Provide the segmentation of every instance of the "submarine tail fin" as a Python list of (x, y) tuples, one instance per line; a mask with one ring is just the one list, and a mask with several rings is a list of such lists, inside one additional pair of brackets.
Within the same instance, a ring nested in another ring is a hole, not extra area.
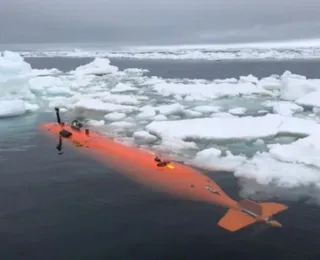
[(260, 203), (260, 204), (262, 208), (262, 217), (264, 217), (265, 218), (276, 214), (287, 209), (288, 207), (286, 205), (278, 203), (270, 202), (266, 202), (264, 203)]
[(259, 221), (262, 221), (271, 226), (276, 227), (281, 227), (281, 224), (277, 221), (273, 220), (269, 220), (270, 217), (282, 211), (287, 209), (287, 206), (279, 203), (271, 202), (259, 203), (249, 200), (245, 199), (238, 202), (238, 205), (242, 211), (235, 209), (229, 209), (225, 216), (221, 218), (218, 224), (221, 227), (232, 232), (237, 231), (247, 226)]
[(219, 226), (229, 231), (233, 232), (238, 231), (238, 230), (256, 222), (256, 219), (246, 214), (234, 209), (229, 209), (228, 211), (223, 218), (222, 217), (218, 223)]

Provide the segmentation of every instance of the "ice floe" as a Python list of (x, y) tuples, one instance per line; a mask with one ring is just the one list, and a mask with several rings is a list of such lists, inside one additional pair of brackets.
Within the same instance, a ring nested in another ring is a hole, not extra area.
[(125, 117), (126, 119), (126, 115), (125, 113), (113, 112), (108, 114), (107, 114), (104, 116), (105, 120), (110, 121), (119, 121), (124, 119)]
[(90, 49), (70, 49), (55, 51), (40, 50), (32, 51), (27, 51), (19, 52), (26, 57), (96, 57), (119, 58), (142, 59), (161, 59), (184, 60), (206, 60), (253, 59), (301, 59), (305, 58), (310, 59), (320, 58), (320, 47), (319, 40), (298, 40), (300, 41), (281, 42), (269, 43), (271, 42), (251, 43), (227, 44), (195, 45), (161, 46), (151, 46), (129, 47), (115, 50), (115, 49), (98, 48), (94, 50)]
[(296, 113), (302, 112), (304, 111), (303, 107), (291, 102), (281, 101), (270, 101), (263, 103), (263, 104), (268, 107), (272, 107), (273, 112), (284, 116), (290, 116)]
[(107, 59), (101, 58), (97, 58), (92, 62), (90, 63), (79, 67), (73, 71), (74, 74), (80, 77), (82, 76), (89, 75), (101, 75), (110, 74), (114, 73), (118, 71), (118, 68), (115, 66), (110, 65), (110, 61)]
[(226, 156), (221, 156), (221, 151), (217, 149), (213, 148), (209, 148), (201, 151), (196, 154), (195, 158), (189, 161), (192, 165), (207, 169), (207, 170), (218, 171), (233, 171), (239, 167), (245, 162), (247, 158), (244, 156), (240, 156), (242, 155), (235, 156), (229, 151), (226, 152)]
[(140, 144), (147, 143), (152, 143), (157, 140), (157, 137), (145, 131), (136, 131), (138, 132), (134, 132), (133, 136), (136, 142)]
[(152, 122), (146, 126), (146, 130), (159, 136), (164, 137), (171, 137), (183, 139), (192, 139), (197, 140), (201, 139), (208, 140), (250, 140), (259, 138), (263, 138), (275, 136), (279, 134), (285, 134), (308, 135), (314, 133), (320, 132), (320, 124), (310, 120), (298, 118), (285, 117), (278, 115), (269, 114), (261, 117), (228, 117), (223, 117), (179, 120), (177, 121)]
[(22, 115), (26, 113), (26, 108), (25, 103), (21, 100), (0, 100), (0, 118), (7, 117), (18, 116)]
[(238, 108), (234, 108), (229, 110), (228, 112), (233, 115), (243, 115), (246, 111), (248, 109), (240, 107)]

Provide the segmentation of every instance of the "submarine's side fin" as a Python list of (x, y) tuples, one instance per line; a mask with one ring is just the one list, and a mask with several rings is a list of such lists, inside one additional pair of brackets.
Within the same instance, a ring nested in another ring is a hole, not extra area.
[(258, 203), (261, 205), (262, 209), (262, 215), (261, 217), (265, 218), (271, 216), (287, 209), (288, 207), (285, 205), (279, 203), (269, 202), (265, 202), (263, 203)]
[(229, 209), (225, 216), (223, 218), (222, 217), (218, 223), (219, 226), (223, 228), (232, 232), (236, 231), (240, 229), (256, 222), (256, 219), (248, 215), (237, 210), (231, 209)]
[(221, 218), (218, 224), (221, 227), (232, 232), (236, 231), (242, 228), (261, 220), (266, 221), (266, 223), (272, 226), (277, 227), (281, 227), (281, 225), (278, 221), (272, 220), (268, 220), (268, 218), (288, 208), (287, 206), (279, 203), (272, 202), (268, 202), (260, 203), (253, 201), (245, 199), (246, 200), (240, 200), (238, 204), (244, 211), (240, 211), (235, 209), (229, 209), (225, 216)]
[(238, 205), (243, 208), (263, 218), (267, 218), (282, 211), (287, 209), (288, 208), (286, 205), (274, 202), (265, 202), (259, 203), (251, 200), (245, 199), (238, 202)]

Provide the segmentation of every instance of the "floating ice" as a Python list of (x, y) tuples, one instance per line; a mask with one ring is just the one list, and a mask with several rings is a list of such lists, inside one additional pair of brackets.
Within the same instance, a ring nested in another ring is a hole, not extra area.
[(103, 126), (105, 124), (104, 120), (88, 120), (86, 123), (87, 125), (95, 127)]
[(160, 114), (167, 115), (171, 115), (184, 112), (184, 106), (180, 104), (176, 103), (174, 104), (166, 105), (162, 105), (155, 108), (155, 111), (159, 112)]
[(307, 106), (313, 106), (319, 108), (320, 106), (320, 90), (318, 91), (312, 92), (296, 100), (295, 102), (300, 105)]
[(42, 70), (36, 69), (32, 69), (32, 73), (30, 73), (34, 76), (45, 76), (57, 74), (61, 74), (62, 72), (55, 68), (51, 68), (53, 69), (40, 69)]
[(261, 114), (266, 114), (270, 111), (266, 110), (262, 109), (264, 110), (258, 110), (258, 113)]
[(18, 116), (20, 116), (26, 113), (26, 107), (24, 101), (20, 100), (0, 100), (0, 118)]
[(268, 107), (272, 107), (273, 112), (284, 116), (290, 116), (296, 113), (303, 112), (304, 109), (302, 107), (295, 104), (291, 102), (281, 101), (269, 101), (264, 103), (264, 105)]
[(48, 88), (45, 92), (46, 94), (50, 96), (59, 95), (66, 95), (68, 96), (72, 94), (72, 93), (68, 87), (52, 87)]
[(137, 120), (148, 120), (153, 119), (156, 115), (155, 108), (151, 106), (145, 106), (141, 108), (140, 109), (141, 113), (139, 113), (136, 117)]
[(133, 136), (136, 142), (140, 144), (152, 143), (157, 140), (157, 137), (148, 133), (149, 132), (143, 131), (138, 131), (134, 133)]
[(16, 53), (8, 51), (1, 53), (0, 51), (0, 98), (9, 100), (14, 99), (32, 100), (34, 97), (28, 88), (28, 81), (32, 76), (31, 72), (32, 72), (31, 66), (25, 62), (23, 58)]
[(96, 58), (95, 60), (90, 63), (79, 67), (75, 70), (73, 71), (75, 75), (79, 76), (92, 75), (101, 75), (110, 74), (118, 72), (118, 68), (114, 66), (110, 65), (110, 60), (103, 58)]
[(246, 110), (247, 110), (246, 108), (238, 107), (239, 108), (234, 108), (229, 110), (228, 113), (232, 114), (233, 115), (241, 115), (245, 114)]
[(301, 164), (295, 163), (288, 163), (277, 160), (273, 156), (268, 153), (264, 152), (265, 153), (259, 153), (251, 159), (246, 161), (245, 163), (236, 169), (235, 173), (234, 173), (236, 177), (244, 177), (249, 179), (253, 179), (260, 184), (264, 185), (268, 185), (272, 184), (288, 188), (298, 187), (301, 186), (316, 185), (320, 187), (320, 170), (311, 167), (307, 167)]
[(31, 91), (40, 92), (47, 88), (54, 87), (60, 87), (64, 86), (64, 84), (60, 78), (51, 76), (42, 76), (40, 77), (36, 77), (29, 80), (29, 87)]
[(200, 159), (200, 158), (202, 159), (209, 160), (211, 156), (212, 157), (219, 157), (222, 153), (221, 151), (215, 148), (208, 148), (210, 149), (206, 149), (201, 151), (197, 153), (197, 158)]
[(320, 133), (320, 125), (311, 120), (296, 118), (285, 117), (269, 114), (262, 117), (254, 117), (230, 118), (225, 117), (193, 119), (189, 119), (176, 121), (154, 122), (151, 123), (146, 126), (147, 131), (151, 132), (163, 137), (171, 137), (183, 139), (189, 139), (226, 140), (241, 139), (250, 140), (254, 139), (274, 136), (278, 134), (285, 134), (308, 135), (316, 133)]
[(135, 127), (135, 124), (131, 122), (121, 121), (117, 122), (114, 122), (110, 124), (110, 126), (123, 129), (127, 128), (131, 128)]
[(213, 82), (216, 83), (236, 83), (239, 81), (235, 78), (227, 78), (225, 79), (214, 79)]
[(225, 156), (221, 156), (221, 151), (217, 149), (213, 148), (209, 148), (201, 151), (197, 153), (195, 158), (188, 163), (190, 163), (195, 166), (196, 166), (207, 169), (207, 170), (220, 171), (233, 171), (239, 167), (246, 161), (246, 157), (244, 156), (234, 156), (231, 152), (227, 151)]
[(140, 103), (136, 96), (132, 95), (125, 95), (111, 94), (107, 93), (107, 94), (100, 96), (100, 98), (102, 101), (115, 103), (117, 104), (134, 105), (139, 105)]
[(166, 121), (168, 118), (164, 115), (158, 115), (154, 117), (154, 121)]
[[(261, 87), (251, 83), (239, 83), (237, 84), (232, 84), (224, 83), (218, 84), (214, 83), (204, 84), (199, 83), (195, 84), (191, 84), (161, 83), (155, 84), (151, 87), (160, 94), (165, 96), (172, 95), (179, 95), (184, 96), (186, 101), (213, 99), (229, 96), (250, 95), (255, 94), (268, 95), (272, 95), (271, 92)], [(187, 96), (189, 99), (186, 100)]]
[(31, 103), (25, 102), (24, 101), (25, 107), (26, 112), (35, 112), (39, 110), (41, 108), (36, 104)]
[(104, 116), (105, 120), (110, 121), (118, 121), (123, 120), (126, 116), (126, 114), (125, 113), (113, 112), (114, 113), (110, 113)]
[(274, 77), (265, 77), (267, 78), (262, 78), (258, 83), (261, 87), (267, 90), (279, 90), (281, 86), (280, 83), (279, 79), (278, 79)]
[(320, 80), (310, 80), (312, 79), (307, 80), (306, 77), (298, 75), (292, 74), (289, 72), (287, 72), (282, 75), (281, 82), (281, 93), (280, 98), (286, 100), (291, 100), (293, 101), (298, 99), (302, 97), (311, 92), (315, 91), (320, 90)]
[(239, 83), (250, 83), (257, 84), (259, 82), (258, 78), (257, 78), (250, 74), (251, 75), (245, 76), (240, 76)]
[(211, 114), (211, 117), (216, 117), (225, 118), (229, 117), (230, 118), (234, 118), (238, 116), (236, 116), (226, 112), (218, 112), (220, 113), (215, 113)]
[(161, 144), (156, 146), (157, 149), (163, 152), (170, 153), (174, 153), (178, 151), (183, 150), (198, 149), (198, 147), (196, 143), (194, 142), (187, 142), (182, 140), (178, 138), (165, 137), (161, 139)]
[(138, 90), (138, 88), (130, 86), (131, 85), (124, 84), (122, 83), (118, 83), (115, 87), (111, 89), (111, 92), (114, 93), (118, 93), (130, 91), (134, 91)]
[(265, 144), (264, 140), (261, 139), (257, 139), (253, 144), (259, 146), (260, 146)]
[(280, 144), (272, 145), (270, 151), (270, 155), (280, 161), (291, 163), (305, 164), (305, 165), (313, 167), (317, 167), (320, 173), (320, 135), (314, 135), (301, 139), (291, 144), (281, 145)]
[(74, 104), (70, 104), (68, 108), (75, 109), (90, 110), (102, 112), (118, 112), (129, 113), (137, 110), (137, 108), (136, 107), (123, 105), (109, 103), (105, 103), (98, 99), (82, 98), (79, 101)]
[(5, 81), (9, 79), (12, 79), (17, 77), (26, 76), (30, 74), (32, 69), (31, 68), (30, 64), (26, 63), (22, 57), (17, 53), (9, 51), (4, 51), (2, 54), (0, 51), (0, 83)]
[(198, 111), (194, 111), (190, 109), (188, 109), (184, 111), (184, 113), (187, 117), (191, 117), (194, 118), (202, 116), (202, 113)]
[(219, 112), (221, 109), (221, 107), (215, 106), (207, 106), (203, 105), (201, 106), (197, 106), (192, 109), (194, 110), (201, 113), (208, 113)]
[(162, 59), (185, 60), (206, 60), (251, 59), (301, 59), (305, 58), (310, 59), (318, 59), (320, 56), (319, 39), (314, 40), (304, 39), (304, 40), (285, 42), (276, 42), (272, 43), (268, 42), (249, 43), (227, 44), (198, 45), (158, 46), (147, 46), (133, 47), (119, 50), (94, 49), (83, 49), (51, 51), (26, 51), (20, 53), (27, 57), (98, 57), (119, 58), (142, 59)]

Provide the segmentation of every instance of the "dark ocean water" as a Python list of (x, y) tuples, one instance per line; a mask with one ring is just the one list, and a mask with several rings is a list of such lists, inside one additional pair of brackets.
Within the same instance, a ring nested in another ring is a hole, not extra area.
[[(130, 68), (136, 68), (147, 69), (151, 72), (145, 74), (149, 76), (155, 76), (167, 78), (179, 78), (202, 79), (212, 80), (213, 79), (222, 79), (234, 77), (245, 76), (251, 74), (259, 78), (267, 77), (273, 74), (277, 74), (280, 75), (286, 71), (291, 71), (292, 73), (304, 75), (308, 78), (319, 78), (320, 74), (319, 70), (320, 60), (308, 60), (260, 61), (245, 61), (239, 60), (231, 61), (227, 60), (218, 62), (212, 61), (201, 61), (191, 60), (187, 61), (181, 60), (144, 60), (122, 59), (111, 59), (111, 63), (121, 69)], [(80, 58), (76, 59), (68, 58), (27, 58), (26, 60), (31, 63), (34, 68), (42, 69), (43, 68), (59, 68), (63, 71), (68, 71), (93, 60), (92, 58)]]
[[(230, 233), (220, 228), (216, 224), (226, 211), (215, 206), (180, 200), (164, 194), (156, 193), (125, 178), (82, 154), (66, 148), (64, 155), (58, 156), (55, 149), (56, 141), (48, 139), (35, 131), (36, 126), (41, 122), (55, 120), (54, 115), (44, 113), (25, 117), (0, 120), (0, 255), (3, 260), (20, 259), (53, 259), (57, 260), (84, 259), (140, 259), (273, 259), (319, 259), (320, 255), (319, 241), (320, 229), (318, 222), (320, 215), (320, 207), (302, 202), (286, 202), (291, 208), (275, 217), (284, 225), (282, 229), (269, 229), (257, 233), (258, 227), (254, 225), (236, 233)], [(318, 77), (320, 62), (313, 61), (293, 62), (200, 62), (137, 61), (120, 60), (112, 62), (121, 68), (136, 67), (149, 69), (151, 75), (180, 78), (221, 78), (252, 74), (259, 77), (282, 73), (287, 70), (310, 77)], [(27, 60), (35, 68), (58, 68), (62, 70), (70, 70), (91, 60), (86, 59), (37, 58)], [(232, 174), (218, 173), (207, 173), (231, 196), (238, 200), (239, 186)]]

